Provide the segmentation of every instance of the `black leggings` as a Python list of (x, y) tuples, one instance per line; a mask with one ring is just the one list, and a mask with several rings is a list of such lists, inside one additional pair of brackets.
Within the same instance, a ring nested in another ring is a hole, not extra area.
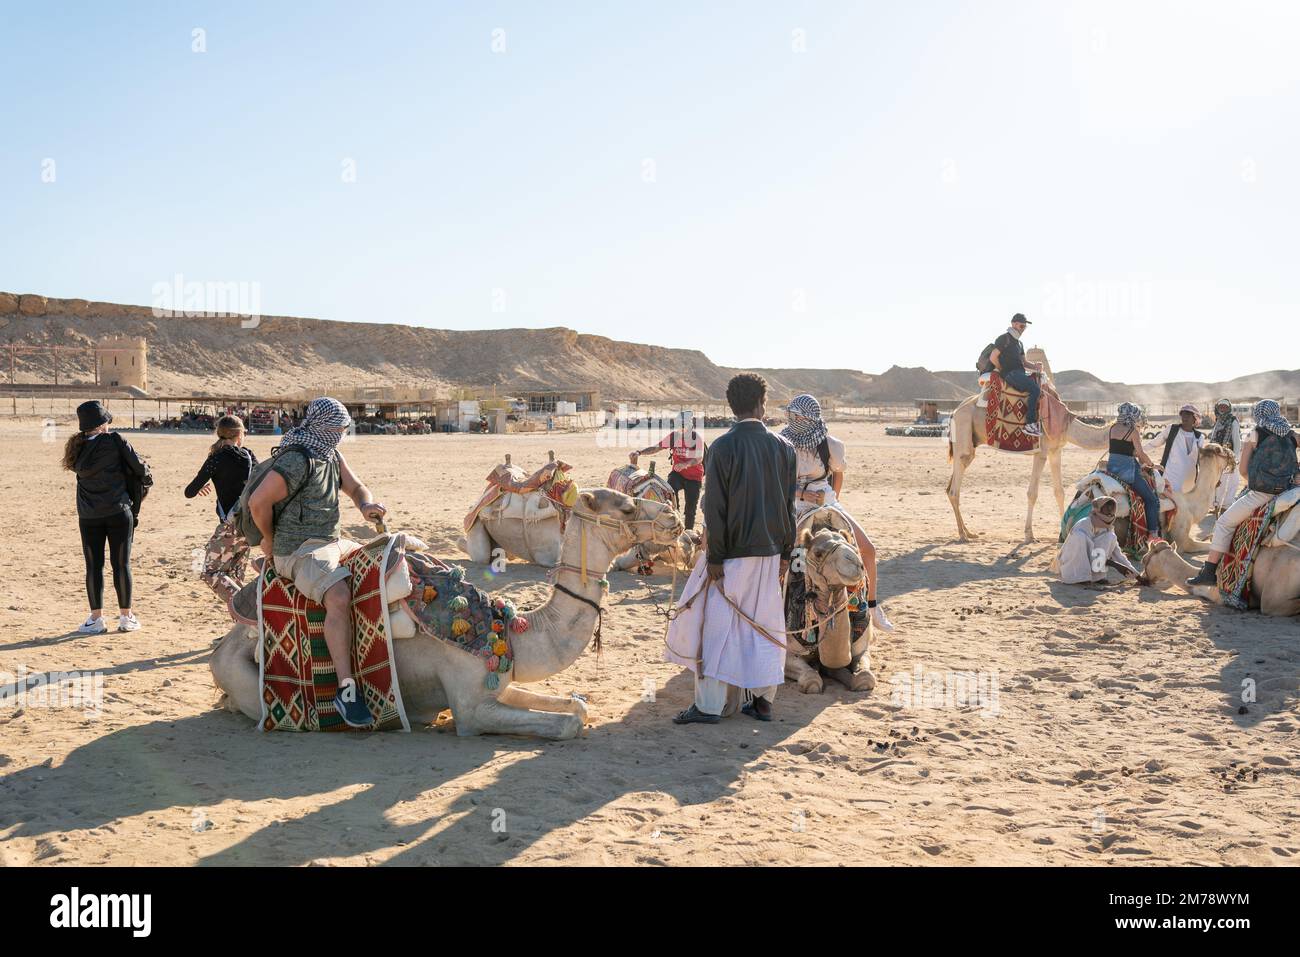
[(111, 516), (80, 521), (80, 531), (86, 567), (86, 588), (91, 610), (103, 608), (103, 569), (106, 541), (109, 547), (109, 556), (119, 608), (131, 608), (133, 582), (130, 565), (134, 525), (132, 514), (127, 510)]
[(685, 491), (685, 511), (684, 520), (686, 529), (693, 529), (695, 521), (697, 507), (702, 481), (684, 478), (679, 472), (673, 471), (669, 473), (668, 484), (673, 488), (675, 493)]

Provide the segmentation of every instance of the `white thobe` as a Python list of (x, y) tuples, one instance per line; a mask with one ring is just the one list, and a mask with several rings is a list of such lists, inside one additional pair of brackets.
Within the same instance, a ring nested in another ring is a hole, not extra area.
[(1098, 532), (1090, 516), (1077, 522), (1069, 534), (1059, 553), (1060, 574), (1062, 582), (1069, 584), (1106, 581), (1108, 576), (1107, 562), (1113, 561), (1137, 575), (1137, 570), (1124, 554), (1112, 529), (1106, 526)]
[[(1235, 466), (1225, 470), (1215, 493), (1214, 505), (1222, 510), (1232, 503), (1236, 497), (1240, 481), (1240, 473)], [(1233, 450), (1236, 461), (1240, 461), (1243, 441), (1239, 422), (1234, 420), (1230, 427), (1226, 444)]]
[[(665, 660), (690, 668), (696, 677), (696, 707), (707, 714), (723, 714), (730, 688), (746, 689), (771, 701), (784, 678), (785, 651), (784, 634), (785, 625), (779, 576), (780, 556), (725, 559), (722, 584), (726, 598), (715, 585), (669, 624)], [(707, 556), (701, 554), (681, 593), (687, 601), (704, 587), (707, 577)], [(773, 637), (764, 637), (726, 602), (728, 597), (748, 616)]]
[[(1194, 478), (1200, 449), (1203, 444), (1203, 437), (1195, 431), (1184, 431), (1179, 424), (1173, 424), (1171, 429), (1176, 431), (1168, 460), (1164, 468), (1164, 476), (1171, 489), (1181, 493), (1186, 492), (1188, 482)], [(1165, 442), (1170, 434), (1166, 433)]]

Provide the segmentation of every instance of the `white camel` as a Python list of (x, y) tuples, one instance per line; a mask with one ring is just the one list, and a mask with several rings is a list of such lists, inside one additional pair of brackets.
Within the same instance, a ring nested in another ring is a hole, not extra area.
[[(507, 491), (480, 512), (466, 534), (458, 540), (458, 546), (475, 563), (488, 564), (498, 557), (497, 548), (503, 549), (506, 556), (550, 568), (559, 561), (564, 537), (561, 506), (547, 497), (544, 486), (527, 491)], [(524, 472), (511, 464), (511, 456), (506, 453), (504, 467), (514, 480), (521, 482), (528, 479)], [(548, 453), (550, 466), (555, 464), (555, 453), (552, 449)]]
[[(1044, 467), (1050, 462), (1053, 488), (1061, 516), (1065, 509), (1065, 495), (1062, 482), (1061, 451), (1068, 443), (1087, 449), (1102, 449), (1108, 447), (1108, 428), (1089, 426), (1066, 409), (1067, 427), (1060, 435), (1053, 437), (1043, 434), (1033, 455), (1032, 469), (1027, 493), (1028, 505), (1023, 541), (1030, 543), (1036, 541), (1033, 530), (1033, 517)], [(964, 473), (973, 461), (977, 448), (988, 443), (985, 410), (976, 405), (979, 395), (964, 400), (952, 414), (949, 429), (948, 454), (953, 470), (946, 491), (956, 519), (960, 541), (966, 542), (977, 536), (965, 523), (960, 508), (960, 495)], [(1042, 361), (1047, 381), (1051, 383), (1051, 372), (1041, 349), (1030, 349), (1027, 354), (1028, 360)]]
[[(606, 489), (580, 492), (565, 534), (552, 595), (541, 607), (522, 610), (530, 625), (525, 632), (512, 636), (514, 664), (495, 691), (485, 688), (483, 660), (447, 642), (422, 635), (393, 641), (394, 662), (402, 698), (411, 723), (431, 724), (445, 708), (452, 711), (458, 736), (492, 733), (535, 735), (558, 740), (576, 737), (582, 730), (587, 710), (582, 698), (553, 696), (517, 686), (538, 681), (559, 673), (573, 663), (590, 643), (605, 589), (601, 581), (613, 557), (639, 541), (671, 542), (682, 532), (677, 513), (661, 504), (636, 500)], [(221, 639), (210, 660), (215, 683), (225, 693), (226, 707), (257, 721), (261, 712), (261, 692), (255, 656), (256, 629), (237, 624)]]

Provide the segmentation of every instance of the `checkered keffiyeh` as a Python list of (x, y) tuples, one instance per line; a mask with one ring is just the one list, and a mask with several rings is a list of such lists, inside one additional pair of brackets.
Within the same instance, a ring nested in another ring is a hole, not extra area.
[(1264, 400), (1257, 403), (1252, 410), (1256, 426), (1280, 436), (1285, 437), (1291, 433), (1292, 427), (1289, 421), (1282, 415), (1279, 404), (1272, 400)]
[(320, 397), (311, 402), (300, 425), (285, 434), (282, 445), (287, 446), (293, 445), (305, 447), (318, 456), (324, 458), (334, 451), (352, 420), (344, 405), (334, 398)]
[(816, 398), (810, 394), (800, 394), (794, 398), (786, 408), (788, 425), (779, 433), (798, 449), (809, 450), (817, 449), (828, 433), (827, 426), (823, 420), (820, 405)]

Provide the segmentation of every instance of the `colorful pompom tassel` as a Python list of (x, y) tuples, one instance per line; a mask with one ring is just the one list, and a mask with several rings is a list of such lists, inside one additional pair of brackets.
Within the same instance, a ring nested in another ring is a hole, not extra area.
[(505, 673), (509, 671), (512, 665), (512, 659), (507, 655), (505, 656), (501, 656), (497, 671), (500, 673)]
[(452, 634), (458, 637), (467, 633), (470, 629), (469, 622), (463, 619), (455, 619), (452, 623)]
[(461, 612), (468, 609), (468, 599), (463, 596), (457, 596), (450, 601), (448, 606), (451, 611), (455, 613)]
[(504, 656), (509, 649), (508, 645), (504, 640), (498, 639), (493, 646), (493, 653), (497, 656)]
[(521, 615), (515, 617), (510, 624), (511, 630), (518, 634), (526, 632), (529, 627), (529, 620), (525, 617)]
[(486, 676), (485, 685), (488, 690), (494, 691), (498, 689), (500, 682), (497, 673), (490, 673)]
[(495, 633), (500, 634), (504, 630), (505, 624), (500, 620), (494, 620), (491, 625), (491, 630)]

